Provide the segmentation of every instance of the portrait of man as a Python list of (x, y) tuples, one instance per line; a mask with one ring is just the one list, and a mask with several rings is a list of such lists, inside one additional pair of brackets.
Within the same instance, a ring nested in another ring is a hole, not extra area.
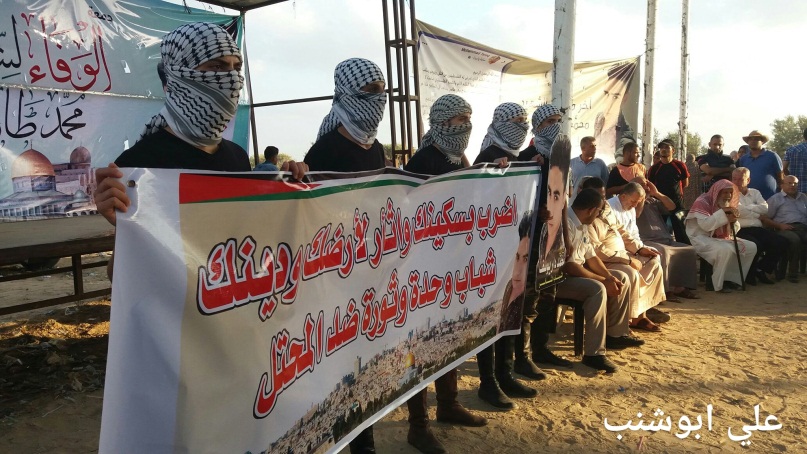
[(567, 200), (571, 146), (567, 137), (563, 136), (557, 139), (552, 148), (552, 152), (549, 159), (549, 169), (547, 173), (547, 197), (546, 210), (540, 213), (539, 216), (543, 222), (540, 235), (539, 254), (537, 266), (538, 282), (550, 277), (559, 271), (565, 261), (565, 248), (563, 240), (563, 228), (564, 211)]
[(526, 288), (529, 255), (530, 249), (530, 237), (532, 212), (527, 212), (523, 216), (519, 224), (518, 229), (519, 240), (513, 263), (513, 270), (511, 278), (506, 287), (502, 301), (502, 306), (499, 327), (499, 332), (519, 329), (522, 321), (522, 312), (523, 298)]

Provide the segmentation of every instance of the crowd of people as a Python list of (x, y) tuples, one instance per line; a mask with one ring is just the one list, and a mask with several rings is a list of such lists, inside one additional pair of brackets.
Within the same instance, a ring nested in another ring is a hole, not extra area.
[[(621, 161), (610, 169), (596, 155), (596, 139), (587, 136), (580, 141), (580, 156), (571, 160), (553, 147), (560, 131), (561, 111), (551, 104), (539, 105), (531, 116), (518, 103), (506, 102), (495, 109), (477, 162), (506, 167), (510, 161), (532, 161), (543, 169), (536, 228), (519, 236), (530, 252), (525, 284), (514, 274), (511, 290), (524, 293), (522, 313), (508, 314), (506, 320), (522, 330), (518, 336), (505, 336), (478, 354), (481, 399), (502, 410), (514, 409), (512, 398), (533, 398), (538, 392), (513, 374), (535, 381), (545, 379), (540, 363), (570, 369), (572, 362), (551, 352), (548, 340), (556, 325), (558, 306), (569, 300), (577, 301), (583, 309), (585, 324), (582, 364), (605, 373), (615, 373), (618, 367), (606, 357), (607, 350), (641, 347), (646, 342), (633, 331), (658, 332), (671, 316), (656, 306), (682, 298), (696, 298), (698, 259), (705, 274), (706, 289), (721, 292), (780, 281), (798, 282), (804, 270), (804, 247), (807, 235), (807, 141), (788, 150), (784, 160), (763, 146), (769, 138), (755, 130), (743, 139), (748, 147), (736, 160), (723, 152), (724, 139), (719, 135), (712, 136), (707, 154), (682, 161), (675, 159), (675, 143), (665, 140), (657, 144), (658, 160), (648, 169), (641, 163), (639, 147), (634, 141), (623, 146)], [(198, 23), (184, 25), (165, 37), (161, 46), (161, 64), (165, 77), (166, 106), (147, 124), (139, 141), (107, 168), (98, 169), (95, 197), (98, 210), (114, 225), (117, 211), (125, 211), (130, 203), (117, 166), (230, 171), (250, 171), (247, 152), (221, 135), (234, 114), (243, 82), (241, 53), (231, 36), (220, 26)], [(333, 104), (303, 162), (286, 161), (278, 167), (276, 148), (266, 149), (267, 162), (256, 170), (285, 170), (298, 180), (308, 171), (352, 172), (381, 169), (390, 164), (376, 136), (387, 100), (382, 69), (367, 59), (353, 58), (337, 64)], [(431, 107), (428, 131), (404, 170), (438, 176), (470, 165), (465, 155), (471, 130), (472, 107), (461, 97), (450, 93), (439, 98)], [(438, 420), (469, 426), (486, 425), (486, 419), (463, 408), (456, 399), (457, 369), (437, 379)], [(409, 400), (409, 443), (425, 454), (447, 452), (429, 428), (425, 389)], [(375, 453), (372, 426), (350, 442), (350, 453)], [(544, 272), (558, 268), (566, 278), (541, 287), (535, 283), (537, 268)], [(531, 129), (530, 146), (521, 149)], [(321, 442), (321, 433), (310, 443)]]

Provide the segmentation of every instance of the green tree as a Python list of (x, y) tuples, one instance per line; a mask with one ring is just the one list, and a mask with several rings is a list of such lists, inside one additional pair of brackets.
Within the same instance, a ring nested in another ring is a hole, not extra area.
[(284, 153), (279, 153), (278, 156), (278, 168), (285, 162), (290, 160), (294, 160), (292, 156)]
[(790, 147), (803, 141), (803, 133), (807, 126), (807, 116), (801, 115), (797, 117), (789, 115), (781, 119), (775, 119), (771, 125), (773, 138), (764, 146), (767, 148), (778, 153), (782, 157), (786, 150)]
[(670, 140), (674, 144), (676, 151), (676, 158), (678, 159), (685, 160), (685, 155), (691, 153), (699, 156), (705, 149), (701, 136), (697, 133), (687, 132), (686, 150), (683, 150), (683, 153), (679, 150), (680, 136), (678, 131), (672, 131), (666, 135), (665, 140)]

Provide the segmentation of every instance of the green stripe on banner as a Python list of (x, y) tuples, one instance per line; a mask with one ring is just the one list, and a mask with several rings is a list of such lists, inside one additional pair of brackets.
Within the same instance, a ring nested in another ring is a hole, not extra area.
[(230, 198), (212, 199), (196, 202), (189, 202), (189, 204), (217, 203), (236, 202), (269, 201), (305, 199), (312, 199), (344, 192), (380, 187), (399, 185), (414, 187), (429, 184), (455, 180), (501, 178), (522, 176), (540, 173), (540, 169), (524, 171), (512, 172), (503, 175), (489, 174), (475, 174), (457, 175), (443, 178), (431, 179), (425, 182), (421, 182), (399, 179), (390, 179), (358, 184), (348, 184), (316, 189), (308, 191), (300, 191)]

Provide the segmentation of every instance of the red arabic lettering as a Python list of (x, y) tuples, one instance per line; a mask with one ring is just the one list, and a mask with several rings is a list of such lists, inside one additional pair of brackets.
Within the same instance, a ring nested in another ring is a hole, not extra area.
[(315, 321), (310, 314), (306, 314), (303, 330), (304, 334), (302, 339), (291, 338), (287, 330), (282, 331), (273, 337), (270, 348), (270, 371), (263, 373), (260, 379), (253, 410), (254, 417), (263, 418), (269, 415), (275, 407), (279, 395), (301, 377), (307, 373), (313, 372), (315, 367), (321, 360), (321, 338), (323, 314), (321, 311)]
[[(269, 247), (262, 248), (259, 265), (255, 264), (253, 257), (257, 245), (251, 236), (247, 236), (236, 249), (236, 239), (230, 239), (226, 242), (217, 244), (211, 251), (205, 266), (200, 266), (198, 270), (197, 303), (201, 313), (210, 315), (254, 302), (261, 302), (258, 315), (264, 321), (270, 318), (278, 304), (277, 295), (280, 294), (280, 303), (291, 304), (296, 297), (300, 270), (300, 251), (293, 257), (288, 245), (281, 243), (278, 247), (278, 257), (274, 255)], [(237, 262), (240, 258), (241, 266), (237, 268)]]

